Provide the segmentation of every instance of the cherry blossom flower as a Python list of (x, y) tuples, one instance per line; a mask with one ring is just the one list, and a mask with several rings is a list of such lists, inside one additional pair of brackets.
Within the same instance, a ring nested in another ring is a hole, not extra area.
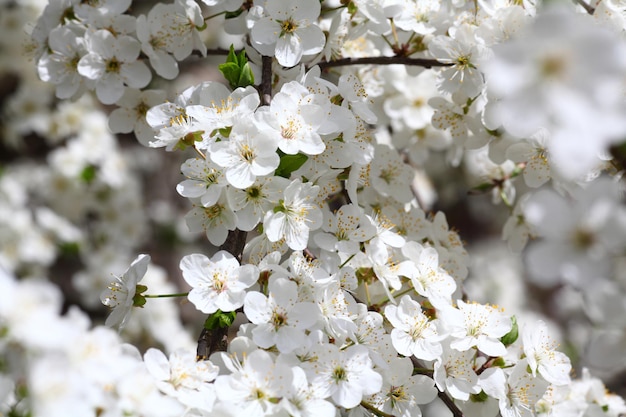
[(566, 385), (570, 383), (570, 376), (571, 366), (569, 358), (563, 353), (556, 350), (556, 345), (549, 335), (546, 323), (542, 321), (538, 321), (535, 326), (526, 326), (522, 333), (524, 353), (533, 377), (538, 373), (547, 381), (555, 385)]
[(278, 62), (285, 67), (292, 67), (298, 64), (304, 55), (311, 55), (322, 51), (325, 43), (325, 37), (321, 29), (315, 24), (320, 14), (321, 8), (320, 3), (314, 0), (292, 0), (280, 1), (275, 0), (265, 2), (263, 7), (264, 15), (261, 19), (254, 23), (250, 33), (253, 46), (265, 56), (275, 56)]
[(275, 345), (281, 353), (289, 353), (305, 342), (306, 335), (305, 331), (318, 321), (319, 309), (313, 302), (297, 302), (298, 296), (297, 284), (284, 278), (275, 279), (269, 282), (267, 297), (259, 292), (249, 292), (246, 296), (244, 303), (244, 312), (249, 320), (257, 325), (252, 331), (252, 339), (259, 347), (268, 348)]
[(171, 353), (168, 359), (163, 352), (154, 348), (149, 348), (144, 355), (144, 361), (149, 372), (156, 379), (156, 383), (161, 391), (177, 399), (189, 407), (194, 407), (208, 411), (212, 409), (216, 398), (213, 385), (209, 384), (217, 377), (219, 368), (209, 361), (196, 361), (195, 352), (184, 349), (179, 349)]
[(435, 387), (435, 383), (432, 378), (424, 375), (412, 375), (413, 364), (409, 358), (395, 358), (389, 365), (389, 369), (384, 371), (383, 385), (381, 391), (373, 396), (372, 404), (382, 411), (394, 416), (405, 417), (420, 417), (422, 414), (419, 404), (427, 404), (434, 400), (438, 392)]
[(417, 358), (429, 361), (437, 359), (441, 357), (443, 350), (440, 343), (446, 336), (438, 333), (436, 322), (429, 319), (423, 312), (419, 304), (408, 296), (403, 296), (398, 305), (387, 305), (385, 308), (385, 316), (394, 327), (391, 333), (391, 337), (394, 348), (402, 355), (407, 356), (413, 355)]
[(55, 27), (49, 34), (48, 43), (50, 51), (46, 53), (39, 59), (37, 68), (39, 76), (42, 80), (56, 85), (56, 96), (62, 99), (80, 96), (92, 82), (82, 77), (78, 70), (78, 64), (81, 58), (87, 54), (88, 50), (83, 37), (84, 29), (73, 25)]
[(290, 248), (294, 250), (302, 250), (307, 246), (310, 230), (314, 230), (320, 227), (322, 223), (322, 214), (319, 208), (315, 205), (314, 200), (320, 188), (310, 183), (303, 183), (298, 179), (293, 181), (285, 190), (284, 197), (280, 205), (275, 207), (273, 211), (266, 213), (263, 222), (265, 233), (270, 241), (275, 242), (284, 237)]
[(254, 183), (245, 189), (241, 189), (233, 187), (226, 187), (226, 193), (228, 202), (233, 211), (236, 213), (237, 221), (237, 228), (244, 231), (250, 231), (262, 221), (266, 213), (272, 211), (283, 195), (283, 191), (291, 183), (287, 179), (276, 176), (258, 178)]
[(137, 283), (142, 279), (146, 272), (151, 259), (149, 255), (139, 255), (131, 264), (129, 268), (120, 277), (116, 277), (116, 281), (111, 283), (109, 287), (101, 293), (101, 299), (102, 303), (112, 309), (111, 313), (107, 318), (105, 325), (110, 327), (119, 326), (120, 331), (124, 327), (129, 317), (130, 312), (133, 306)]
[(383, 380), (381, 375), (372, 369), (372, 362), (366, 347), (359, 345), (353, 345), (344, 350), (340, 350), (337, 346), (330, 344), (325, 346), (327, 351), (319, 360), (311, 383), (324, 392), (323, 397), (330, 396), (337, 405), (347, 408), (356, 407), (362, 400), (364, 396), (374, 394), (381, 389)]
[(544, 394), (549, 384), (548, 382), (540, 378), (534, 378), (531, 374), (527, 372), (527, 361), (521, 360), (514, 367), (509, 376), (500, 368), (491, 368), (481, 374), (480, 383), (481, 388), (489, 395), (498, 399), (500, 411), (502, 416), (511, 417), (530, 417), (536, 415), (534, 411), (534, 407)]
[(450, 36), (437, 36), (429, 42), (428, 48), (434, 57), (441, 62), (452, 64), (452, 66), (440, 71), (438, 87), (443, 91), (450, 93), (461, 92), (466, 98), (474, 98), (483, 90), (483, 76), (478, 67), (479, 63), (487, 57), (488, 52), (484, 46), (476, 42), (472, 27), (468, 24), (464, 24), (458, 27), (452, 27)]
[(125, 92), (121, 99), (116, 102), (119, 108), (112, 111), (109, 117), (109, 127), (113, 133), (127, 133), (134, 132), (139, 142), (145, 146), (149, 146), (149, 143), (154, 140), (155, 132), (148, 124), (146, 118), (147, 111), (152, 107), (162, 103), (165, 99), (165, 92), (161, 90), (147, 90), (141, 91), (128, 88)]
[(470, 394), (478, 394), (481, 389), (478, 385), (478, 376), (473, 368), (473, 362), (475, 358), (475, 352), (471, 350), (461, 352), (451, 348), (444, 346), (443, 354), (441, 358), (436, 360), (434, 366), (434, 372), (433, 376), (437, 387), (440, 391), (447, 390), (453, 398), (465, 401), (469, 400)]
[(210, 159), (223, 168), (227, 181), (236, 188), (243, 189), (251, 186), (258, 176), (264, 176), (273, 172), (279, 166), (280, 158), (276, 152), (277, 144), (273, 137), (258, 130), (257, 126), (246, 119), (242, 119), (235, 123), (229, 135), (228, 140), (224, 140), (212, 144), (209, 148)]
[(511, 319), (493, 306), (474, 303), (467, 303), (457, 300), (458, 308), (448, 307), (439, 310), (439, 316), (451, 338), (450, 347), (460, 351), (466, 351), (475, 346), (482, 352), (491, 356), (501, 356), (506, 354), (507, 350), (500, 338), (508, 333), (512, 327)]
[(215, 383), (217, 397), (223, 402), (238, 410), (238, 415), (255, 416), (261, 416), (271, 414), (278, 411), (281, 407), (278, 403), (278, 399), (292, 390), (292, 382), (293, 374), (290, 366), (280, 361), (276, 361), (271, 354), (263, 350), (255, 350), (245, 357), (245, 363), (241, 364), (236, 360), (226, 360), (226, 365), (232, 373), (218, 376)]
[(87, 32), (85, 38), (89, 53), (80, 58), (77, 65), (78, 73), (85, 77), (95, 81), (96, 93), (99, 100), (105, 104), (113, 104), (122, 97), (126, 86), (134, 88), (143, 88), (151, 81), (150, 69), (141, 61), (137, 60), (140, 52), (140, 44), (133, 38), (129, 36), (122, 36), (116, 37), (107, 30), (98, 30), (94, 32)]
[(260, 130), (265, 131), (272, 135), (277, 142), (280, 150), (287, 154), (296, 154), (300, 152), (310, 155), (316, 155), (324, 152), (325, 146), (320, 136), (320, 130), (325, 122), (330, 110), (330, 102), (321, 96), (310, 94), (307, 88), (296, 82), (292, 81), (282, 87), (280, 92), (273, 97), (269, 107), (261, 107), (255, 114)]
[(192, 254), (181, 258), (180, 267), (184, 279), (192, 288), (188, 296), (189, 300), (202, 312), (208, 314), (213, 313), (219, 309), (223, 311), (233, 311), (242, 306), (244, 302), (245, 290), (254, 284), (258, 278), (258, 268), (250, 264), (240, 266), (236, 258), (226, 251), (219, 251), (209, 259), (203, 254)]
[(342, 206), (334, 215), (329, 213), (327, 215), (327, 220), (322, 228), (326, 233), (317, 233), (314, 237), (314, 241), (324, 249), (331, 251), (337, 251), (350, 255), (359, 252), (359, 244), (373, 238), (376, 232), (376, 228), (370, 218), (366, 216), (361, 208), (355, 205), (351, 204)]
[(187, 179), (179, 183), (176, 188), (177, 192), (182, 196), (193, 199), (199, 198), (202, 205), (206, 207), (212, 206), (216, 204), (222, 194), (223, 189), (227, 186), (223, 170), (209, 159), (204, 160), (196, 158), (192, 158), (184, 162), (181, 167), (181, 172)]
[(402, 252), (414, 267), (406, 268), (406, 276), (411, 279), (414, 288), (417, 293), (427, 298), (433, 306), (438, 307), (446, 306), (451, 304), (451, 297), (456, 289), (456, 284), (454, 280), (444, 269), (439, 266), (439, 256), (437, 250), (431, 247), (424, 247), (416, 242), (409, 242), (402, 248)]

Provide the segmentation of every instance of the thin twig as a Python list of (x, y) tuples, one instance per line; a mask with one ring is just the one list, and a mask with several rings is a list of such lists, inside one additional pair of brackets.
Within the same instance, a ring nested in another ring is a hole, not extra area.
[(377, 57), (347, 58), (340, 59), (329, 62), (321, 62), (317, 65), (323, 70), (327, 68), (342, 66), (371, 64), (378, 65), (385, 65), (400, 64), (416, 66), (421, 66), (426, 68), (450, 66), (454, 64), (440, 62), (434, 59), (417, 58), (413, 58), (402, 56), (379, 56)]
[(394, 417), (392, 414), (386, 413), (378, 409), (365, 401), (361, 401), (360, 405), (368, 410), (375, 415), (379, 417)]
[(439, 397), (452, 413), (454, 417), (464, 417), (463, 413), (453, 401), (445, 392), (439, 391), (438, 390), (438, 395)]
[[(438, 396), (447, 407), (452, 413), (454, 417), (464, 417), (463, 413), (449, 396), (444, 392), (438, 390)], [(429, 374), (423, 371), (426, 368), (422, 362), (414, 356), (411, 356), (410, 358), (414, 367), (419, 369), (421, 374), (427, 375)], [(432, 377), (435, 375), (428, 375)]]
[(589, 15), (593, 15), (595, 11), (595, 8), (588, 4), (583, 0), (575, 0), (575, 4), (576, 3), (583, 7)]

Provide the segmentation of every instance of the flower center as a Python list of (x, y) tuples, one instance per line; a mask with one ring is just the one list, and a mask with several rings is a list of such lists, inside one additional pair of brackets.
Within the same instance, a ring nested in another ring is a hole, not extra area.
[(106, 62), (105, 71), (108, 73), (118, 73), (120, 70), (121, 65), (119, 61), (114, 57), (110, 60)]
[(282, 37), (286, 34), (290, 34), (294, 32), (298, 27), (298, 26), (293, 20), (289, 19), (286, 20), (279, 23), (281, 23), (281, 32), (280, 36)]
[(346, 370), (342, 367), (338, 366), (333, 370), (332, 374), (332, 378), (335, 382), (336, 383), (347, 380), (347, 374)]

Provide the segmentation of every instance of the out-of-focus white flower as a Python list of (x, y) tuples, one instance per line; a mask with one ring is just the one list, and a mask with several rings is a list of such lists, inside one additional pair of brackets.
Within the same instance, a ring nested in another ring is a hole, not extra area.
[(127, 133), (134, 132), (139, 142), (145, 146), (149, 146), (149, 143), (155, 139), (156, 132), (148, 124), (146, 118), (147, 111), (151, 108), (165, 101), (165, 92), (162, 90), (146, 90), (142, 91), (130, 88), (125, 90), (124, 95), (115, 103), (120, 107), (111, 112), (108, 123), (109, 127), (113, 133)]
[(196, 360), (195, 352), (181, 348), (171, 353), (168, 359), (163, 352), (154, 348), (149, 348), (144, 355), (144, 360), (147, 369), (156, 380), (156, 384), (162, 392), (178, 400), (189, 407), (195, 407), (207, 411), (211, 410), (215, 401), (214, 387), (211, 383), (218, 375), (219, 368), (208, 360), (200, 361)]
[(547, 381), (555, 385), (566, 385), (570, 383), (570, 378), (571, 364), (569, 358), (563, 353), (556, 350), (556, 344), (552, 339), (549, 334), (547, 325), (543, 321), (539, 321), (533, 326), (528, 325), (524, 327), (522, 335), (523, 339), (523, 347), (526, 358), (533, 377), (538, 373)]
[(539, 11), (537, 17), (507, 41), (493, 46), (494, 56), (481, 64), (485, 72), (488, 94), (496, 101), (493, 105), (496, 117), (507, 132), (521, 138), (530, 136), (541, 128), (547, 128), (552, 136), (547, 145), (549, 157), (557, 162), (554, 166), (566, 178), (576, 178), (586, 175), (599, 161), (599, 157), (609, 145), (622, 139), (626, 130), (626, 123), (623, 117), (623, 74), (626, 67), (626, 46), (618, 34), (596, 24), (591, 16), (577, 12), (561, 3)]

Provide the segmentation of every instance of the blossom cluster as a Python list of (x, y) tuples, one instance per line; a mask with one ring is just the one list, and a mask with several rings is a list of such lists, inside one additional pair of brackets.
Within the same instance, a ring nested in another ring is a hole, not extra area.
[[(624, 7), (606, 0), (590, 5), (489, 2), (278, 0), (177, 0), (135, 10), (131, 0), (50, 0), (32, 29), (30, 49), (40, 77), (81, 120), (65, 132), (50, 119), (11, 124), (15, 133), (37, 132), (55, 147), (38, 177), (56, 188), (42, 203), (28, 195), (40, 190), (36, 180), (20, 174), (31, 167), (7, 170), (0, 181), (0, 233), (8, 249), (0, 248), (0, 366), (0, 412), (12, 415), (299, 416), (332, 415), (419, 416), (440, 402), (456, 416), (622, 415), (626, 404), (584, 369), (581, 380), (572, 379), (572, 362), (559, 348), (548, 317), (518, 317), (493, 304), (471, 301), (464, 288), (471, 266), (467, 248), (443, 211), (429, 212), (446, 193), (433, 191), (441, 168), (462, 165), (477, 194), (488, 193), (509, 212), (501, 234), (515, 253), (524, 250), (529, 281), (540, 288), (569, 288), (584, 295), (583, 308), (596, 327), (588, 352), (614, 373), (626, 367), (620, 355), (626, 335), (622, 264), (626, 246), (626, 217), (620, 180), (626, 161), (622, 143), (626, 133)], [(155, 291), (176, 292), (152, 266), (148, 255), (128, 256), (140, 245), (147, 226), (136, 199), (140, 186), (105, 125), (114, 133), (131, 133), (154, 155), (184, 157), (175, 191), (191, 206), (183, 220), (191, 233), (205, 236), (213, 248), (199, 245), (180, 257), (179, 273), (190, 292), (182, 294), (206, 319), (196, 351), (171, 302), (158, 310), (140, 310)], [(62, 301), (54, 285), (39, 279), (61, 254), (55, 246), (77, 248), (87, 267), (72, 280), (86, 307), (101, 302), (113, 310), (105, 324), (138, 336), (142, 323), (160, 346), (139, 351), (74, 308), (60, 316)], [(236, 43), (219, 69), (230, 85), (210, 79), (171, 92), (152, 87), (179, 78), (183, 61), (207, 61), (222, 32)], [(88, 91), (111, 110), (106, 123), (102, 112), (80, 113), (81, 105), (96, 109)], [(3, 116), (15, 116), (30, 93), (23, 89)], [(131, 266), (111, 283), (104, 276), (121, 264)], [(34, 104), (44, 112), (54, 101), (49, 93)]]

